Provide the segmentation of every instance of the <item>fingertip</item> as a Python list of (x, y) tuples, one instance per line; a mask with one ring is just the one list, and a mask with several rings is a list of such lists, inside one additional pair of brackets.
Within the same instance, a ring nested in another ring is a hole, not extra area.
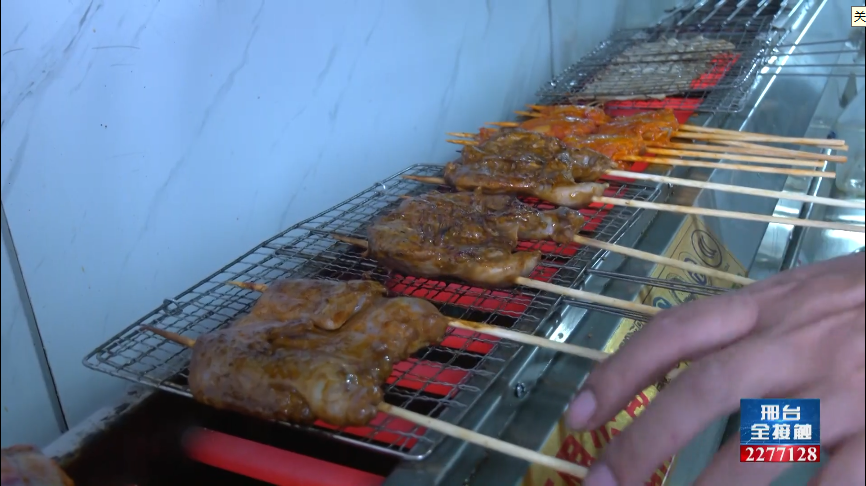
[(598, 406), (597, 400), (595, 395), (591, 389), (585, 389), (578, 393), (577, 397), (571, 402), (566, 413), (566, 425), (571, 429), (577, 431), (585, 430), (593, 417)]

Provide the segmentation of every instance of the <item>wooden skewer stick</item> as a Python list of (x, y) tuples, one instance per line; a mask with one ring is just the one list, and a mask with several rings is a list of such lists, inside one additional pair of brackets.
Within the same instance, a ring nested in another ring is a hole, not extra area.
[[(597, 361), (603, 360), (609, 355), (605, 352), (589, 348), (553, 341), (546, 338), (501, 328), (502, 327), (455, 319), (451, 319), (448, 325), (452, 327), (482, 333), (521, 343), (550, 349), (572, 355)], [(268, 287), (264, 284), (235, 281), (228, 281), (227, 284), (263, 293)], [(366, 241), (360, 239), (338, 235), (332, 235), (336, 240), (356, 246), (366, 248)]]
[[(688, 124), (680, 124), (680, 131), (694, 132), (717, 135), (720, 140), (744, 140), (774, 142), (781, 142), (804, 145), (810, 145), (830, 148), (835, 147), (844, 146), (845, 142), (841, 140), (814, 138), (792, 137), (769, 135), (751, 132), (743, 132), (736, 130), (706, 127)], [(538, 112), (515, 111), (516, 114), (531, 117), (539, 117), (545, 114)], [(533, 106), (533, 109), (543, 109), (543, 107), (539, 107)]]
[(680, 132), (694, 132), (715, 135), (722, 140), (775, 142), (814, 146), (832, 148), (844, 146), (845, 140), (820, 138), (792, 137), (771, 135), (740, 131), (683, 124), (680, 127)]
[(466, 140), (462, 139), (446, 139), (446, 142), (449, 143), (460, 145), (473, 146), (478, 144), (479, 143), (475, 140), (469, 139)]
[(734, 138), (712, 133), (690, 132), (679, 131), (674, 133), (674, 138), (717, 141), (760, 142), (768, 142), (787, 143), (813, 146), (833, 149), (842, 151), (850, 148), (842, 142), (841, 146), (840, 144), (819, 143), (811, 142), (812, 139), (800, 138), (802, 139), (779, 137), (772, 137), (768, 135), (763, 138), (757, 137), (744, 137)]
[[(606, 197), (593, 197), (592, 201), (596, 203), (647, 209), (678, 213), (720, 217), (744, 220), (783, 224), (795, 226), (812, 227), (826, 229), (832, 229), (864, 233), (864, 226), (841, 223), (768, 216), (749, 213), (693, 207), (628, 200)], [(431, 184), (445, 184), (445, 180), (441, 178), (431, 177), (424, 178), (413, 176), (402, 176), (405, 178)]]
[[(801, 158), (811, 158), (817, 160), (841, 163), (847, 162), (847, 157), (841, 154), (835, 155), (827, 155), (819, 153), (801, 151), (780, 147), (763, 145), (751, 142), (727, 140), (716, 141), (718, 144), (733, 148), (741, 148), (749, 150), (765, 149), (765, 153), (770, 154), (784, 156), (792, 155)], [(847, 150), (849, 146), (845, 145), (838, 148), (833, 148), (836, 150)]]
[(579, 478), (584, 478), (588, 472), (588, 468), (554, 457), (550, 456), (466, 429), (454, 425), (449, 423), (387, 404), (383, 402), (379, 406), (379, 410), (392, 415), (444, 434), (453, 437), (535, 464), (545, 466), (557, 471)]
[(749, 213), (684, 206), (628, 200), (606, 197), (593, 197), (594, 202), (616, 206), (621, 206), (678, 213), (728, 218), (752, 221), (782, 224), (796, 226), (809, 227), (865, 233), (864, 226), (840, 223), (760, 215)]
[(704, 275), (725, 281), (742, 285), (748, 285), (755, 282), (753, 279), (729, 273), (674, 259), (660, 256), (650, 253), (581, 236), (578, 235), (573, 238), (576, 243), (608, 251), (651, 262), (661, 265), (674, 267), (692, 273)]
[[(576, 243), (651, 262), (662, 265), (678, 268), (692, 273), (699, 274), (742, 285), (754, 284), (754, 280), (733, 274), (670, 258), (660, 256), (638, 250), (577, 235), (573, 238)], [(408, 175), (404, 175), (403, 178), (429, 184), (445, 184), (444, 180), (440, 178)]]
[[(466, 429), (457, 426), (446, 422), (413, 412), (382, 402), (377, 407), (380, 412), (394, 416), (458, 439), (462, 440), (536, 464), (542, 465), (563, 473), (583, 479), (589, 470), (582, 466), (557, 458), (553, 457)], [(142, 328), (169, 340), (190, 348), (195, 345), (195, 340), (175, 333), (149, 326), (142, 326)]]
[[(630, 301), (608, 297), (593, 293), (565, 287), (522, 277), (517, 277), (513, 283), (516, 284), (573, 298), (577, 300), (605, 305), (623, 310), (627, 310), (651, 316), (657, 314), (662, 309)], [(362, 248), (368, 248), (367, 241), (360, 239), (331, 233), (331, 238)], [(519, 335), (512, 338), (512, 334), (508, 335), (511, 340), (525, 339), (526, 334), (503, 330), (494, 326), (489, 326), (491, 331), (512, 333)], [(473, 323), (470, 325), (477, 326), (485, 326), (483, 332), (487, 333), (488, 326), (480, 324)], [(548, 340), (544, 339), (545, 342), (553, 342)], [(481, 329), (476, 326), (476, 331)], [(526, 343), (532, 344), (540, 345), (535, 343)]]
[[(660, 256), (630, 248), (577, 235), (572, 240), (577, 243), (585, 245), (663, 265), (675, 267), (693, 273), (700, 274), (741, 285), (748, 285), (756, 281), (737, 275), (670, 258)], [(426, 183), (439, 184), (445, 182), (440, 178), (419, 176), (405, 175), (405, 179)], [(400, 196), (405, 199), (412, 196)]]
[[(751, 141), (717, 139), (713, 138), (706, 138), (701, 135), (687, 134), (684, 138), (690, 138), (710, 141), (727, 146), (687, 143), (665, 142), (647, 142), (648, 147), (667, 149), (699, 150), (705, 152), (716, 152), (749, 154), (758, 156), (763, 155), (775, 155), (795, 158), (842, 163), (847, 162), (847, 157), (843, 155), (826, 155), (758, 144)], [(487, 124), (501, 127), (510, 128), (519, 127), (519, 122), (488, 122)], [(448, 135), (474, 139), (478, 135), (465, 132), (455, 132)], [(840, 145), (832, 148), (838, 150), (848, 150), (848, 145)], [(783, 165), (802, 165), (787, 163)], [(741, 160), (730, 157), (725, 157), (734, 160)], [(675, 134), (675, 138), (680, 135)]]
[(735, 193), (778, 199), (792, 200), (829, 206), (862, 209), (866, 209), (866, 202), (854, 200), (844, 200), (780, 191), (774, 191), (748, 187), (700, 181), (627, 171), (608, 171), (606, 175), (618, 177), (652, 181), (666, 184)]
[[(600, 362), (611, 355), (607, 352), (565, 343), (554, 341), (538, 336), (507, 330), (500, 327), (462, 320), (451, 320), (448, 324), (452, 327), (468, 330), (548, 349)], [(696, 271), (725, 280), (746, 285), (754, 282), (754, 280), (688, 263), (657, 256), (635, 250), (628, 249), (636, 255), (641, 254), (654, 258), (656, 263), (675, 266), (688, 271)], [(267, 289), (267, 285), (259, 283), (235, 281), (228, 281), (227, 284), (262, 293)], [(608, 250), (615, 245), (577, 236), (574, 241), (591, 246), (596, 245), (600, 248)], [(358, 246), (365, 246), (366, 241), (354, 238), (341, 236), (338, 240)], [(165, 331), (143, 326), (165, 337)], [(666, 377), (670, 379), (677, 373), (676, 368)], [(180, 339), (184, 339), (191, 343), (195, 343), (191, 339), (178, 335)], [(190, 347), (193, 345), (181, 343)]]
[(726, 170), (735, 170), (745, 172), (761, 173), (780, 174), (803, 177), (822, 177), (830, 179), (837, 177), (835, 172), (820, 172), (815, 170), (803, 169), (791, 169), (756, 165), (734, 164), (676, 159), (672, 158), (660, 157), (624, 156), (619, 160), (652, 164)]
[[(736, 170), (747, 172), (780, 174), (804, 177), (813, 177), (818, 176), (826, 178), (836, 178), (836, 172), (818, 172), (814, 170), (798, 169), (792, 169), (741, 164), (729, 164), (717, 162), (709, 162), (677, 159), (662, 157), (624, 156), (617, 159), (623, 161), (640, 162), (651, 164), (718, 169), (725, 170)], [(465, 140), (449, 139), (445, 142), (461, 145), (472, 146), (479, 144), (477, 140)]]
[[(668, 155), (699, 158), (734, 160), (777, 165), (811, 167), (818, 168), (823, 166), (823, 160), (828, 160), (833, 157), (832, 161), (841, 162), (846, 162), (847, 158), (843, 156), (830, 156), (826, 159), (814, 160), (803, 160), (755, 155), (742, 155), (750, 153), (747, 149), (693, 144), (685, 144), (671, 143), (667, 144), (657, 143), (648, 143), (647, 154), (660, 155)], [(478, 135), (465, 132), (446, 132), (447, 135), (461, 137), (474, 142)], [(455, 139), (448, 139), (449, 143), (468, 145), (467, 143), (461, 143)], [(711, 147), (715, 149), (704, 151), (704, 147)], [(732, 153), (740, 149), (743, 153)], [(808, 152), (799, 152), (803, 154), (808, 154)], [(677, 145), (681, 148), (672, 148)], [(821, 154), (809, 154), (817, 156)]]
[(761, 155), (783, 156), (794, 159), (807, 159), (809, 160), (837, 162), (842, 163), (847, 162), (847, 157), (843, 155), (826, 155), (818, 153), (808, 152), (754, 144), (746, 142), (728, 141), (718, 141), (723, 145), (704, 144), (682, 143), (670, 142), (666, 143), (660, 142), (647, 142), (648, 147), (667, 149), (665, 148), (691, 150), (696, 150), (704, 152), (713, 152)]
[(658, 148), (652, 147), (647, 149), (648, 154), (699, 158), (732, 160), (776, 165), (810, 167), (817, 168), (823, 166), (823, 162), (807, 160), (787, 159), (776, 157), (760, 156), (737, 154), (728, 154), (716, 152), (707, 152), (696, 150), (686, 150)]

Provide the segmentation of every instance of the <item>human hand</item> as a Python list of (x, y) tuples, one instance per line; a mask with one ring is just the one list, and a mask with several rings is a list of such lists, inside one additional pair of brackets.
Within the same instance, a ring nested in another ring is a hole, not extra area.
[[(635, 421), (611, 442), (584, 482), (586, 486), (641, 485), (664, 460), (668, 459), (714, 421), (738, 410), (740, 398), (821, 398), (821, 444), (833, 457), (812, 482), (819, 485), (866, 485), (864, 425), (864, 346), (864, 307), (866, 287), (865, 255), (861, 253), (791, 270), (732, 293), (700, 300), (660, 313), (617, 352), (593, 370), (566, 414), (567, 424), (576, 430), (592, 430), (604, 424), (628, 403), (640, 390), (657, 381), (680, 362), (691, 361), (691, 365), (667, 386)], [(739, 463), (739, 436), (726, 442), (700, 477), (697, 484), (769, 484), (789, 463)]]

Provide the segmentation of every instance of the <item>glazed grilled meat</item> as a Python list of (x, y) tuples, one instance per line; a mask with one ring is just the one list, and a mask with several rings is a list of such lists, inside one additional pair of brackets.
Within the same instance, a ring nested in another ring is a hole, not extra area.
[(368, 241), (370, 256), (389, 268), (411, 275), (429, 278), (456, 278), (483, 287), (500, 287), (513, 285), (515, 277), (527, 277), (539, 262), (541, 254), (537, 252), (514, 252), (519, 239), (548, 239), (568, 244), (585, 221), (577, 212), (564, 208), (551, 211), (541, 211), (526, 205), (511, 196), (485, 195), (477, 191), (448, 194), (435, 192), (404, 200), (396, 210), (377, 219), (368, 230)]
[[(409, 297), (385, 298), (361, 281), (343, 282), (343, 294), (337, 294), (330, 282), (314, 280), (274, 282), (261, 297), (263, 302), (281, 302), (288, 292), (299, 290), (312, 298), (309, 306), (293, 306), (294, 312), (278, 305), (262, 305), (235, 325), (199, 337), (194, 346), (189, 371), (189, 385), (195, 400), (216, 408), (235, 411), (265, 419), (306, 423), (320, 419), (337, 426), (364, 425), (374, 418), (383, 396), (382, 385), (391, 373), (393, 365), (444, 336), (449, 321), (428, 301)], [(336, 330), (326, 330), (315, 324), (309, 311), (322, 308), (333, 310), (331, 323), (342, 322)], [(335, 309), (340, 305), (346, 305), (340, 312)]]
[(642, 138), (634, 136), (612, 135), (590, 135), (586, 136), (571, 136), (563, 137), (562, 140), (569, 146), (588, 149), (601, 154), (613, 160), (617, 160), (627, 156), (643, 155), (646, 150), (646, 143)]
[(502, 130), (488, 138), (479, 145), (464, 147), (460, 162), (473, 162), (492, 156), (508, 159), (543, 163), (556, 160), (566, 165), (571, 169), (572, 182), (594, 182), (610, 170), (617, 169), (616, 165), (607, 157), (586, 147), (571, 147), (559, 138), (532, 131), (518, 130)]
[(352, 316), (378, 297), (384, 296), (387, 292), (384, 286), (374, 281), (333, 281), (305, 279), (274, 281), (255, 303), (248, 315), (233, 324), (239, 326), (270, 320), (285, 322), (293, 320), (302, 320), (312, 326), (325, 330), (336, 330)]
[(478, 146), (466, 146), (459, 160), (446, 164), (443, 175), (447, 183), (463, 191), (479, 189), (488, 194), (503, 194), (533, 196), (568, 208), (580, 208), (588, 206), (593, 198), (602, 194), (606, 186), (592, 182), (574, 182), (578, 181), (594, 181), (606, 172), (616, 167), (610, 159), (590, 150), (568, 147), (561, 141), (555, 138), (536, 133), (519, 130), (510, 130), (495, 134)]
[(23, 486), (27, 485), (40, 486), (74, 486), (73, 482), (57, 464), (34, 447), (29, 445), (15, 445), (8, 448), (3, 448), (0, 452), (0, 459), (2, 459), (2, 482), (0, 482), (3, 486)]
[(679, 123), (673, 111), (669, 109), (665, 109), (639, 113), (631, 116), (618, 117), (605, 124), (600, 126), (597, 133), (601, 135), (610, 135), (631, 136), (641, 138), (646, 141), (661, 142), (669, 142), (674, 133), (679, 130)]
[(487, 194), (503, 194), (529, 196), (548, 201), (557, 205), (575, 209), (584, 208), (590, 205), (594, 197), (601, 196), (606, 188), (606, 184), (573, 182), (571, 167), (557, 160), (545, 162), (530, 162), (494, 156), (489, 156), (480, 160), (471, 162), (451, 162), (445, 165), (443, 176), (448, 184), (462, 191), (481, 190)]

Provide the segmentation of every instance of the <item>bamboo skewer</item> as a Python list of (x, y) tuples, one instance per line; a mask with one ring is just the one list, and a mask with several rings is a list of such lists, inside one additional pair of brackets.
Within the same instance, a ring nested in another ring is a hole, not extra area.
[[(734, 138), (712, 133), (678, 131), (674, 133), (674, 138), (715, 141), (721, 142), (726, 141), (751, 142), (766, 142), (787, 143), (803, 145), (807, 145), (838, 150), (848, 150), (848, 146), (844, 144), (830, 144), (826, 143), (822, 144), (814, 141), (816, 139), (775, 137), (767, 135), (762, 137), (755, 136)], [(832, 139), (826, 139), (827, 142)]]
[[(763, 163), (765, 164), (795, 166), (812, 167), (818, 168), (823, 166), (824, 160), (839, 162), (846, 162), (847, 158), (843, 156), (824, 156), (824, 159), (820, 159), (820, 154), (811, 154), (807, 152), (798, 152), (802, 154), (815, 155), (811, 160), (802, 160), (795, 158), (786, 158), (755, 155), (754, 151), (739, 147), (726, 147), (707, 145), (672, 143), (651, 143), (647, 144), (648, 148), (647, 153), (657, 155), (667, 155), (700, 158), (732, 160)], [(446, 132), (447, 135), (469, 139), (471, 143), (478, 135), (466, 132)], [(465, 145), (472, 144), (451, 139), (447, 142)]]
[[(659, 308), (638, 303), (610, 297), (539, 281), (523, 277), (519, 277), (514, 280), (514, 285), (520, 285), (565, 296), (587, 302), (599, 304), (652, 316), (660, 312)], [(475, 330), (487, 333), (488, 329), (493, 332), (509, 332), (507, 339), (513, 340), (526, 339), (527, 334), (504, 330), (498, 327), (472, 323), (467, 324), (466, 321), (458, 321), (463, 324), (472, 326)], [(369, 248), (366, 240), (335, 234), (331, 234), (331, 238), (362, 248)], [(477, 326), (485, 326), (483, 331)], [(530, 343), (526, 344), (541, 345), (534, 342)], [(546, 343), (551, 341), (541, 338)], [(589, 357), (584, 355), (579, 356)], [(506, 337), (501, 335), (497, 336)]]
[[(500, 327), (468, 321), (452, 319), (449, 323), (450, 327), (473, 331), (522, 343), (552, 350), (600, 362), (609, 357), (611, 353), (570, 344), (550, 340), (542, 337), (504, 329)], [(195, 340), (172, 333), (147, 326), (141, 326), (162, 336), (173, 335), (178, 337), (168, 338), (191, 348)], [(254, 291), (263, 292), (268, 289), (266, 284), (235, 281), (228, 281), (227, 284)], [(348, 237), (341, 237), (336, 239), (358, 246), (365, 246), (366, 241)], [(670, 380), (679, 373), (677, 367), (665, 377)], [(685, 270), (697, 266), (683, 262), (677, 262), (683, 264)], [(743, 284), (755, 282), (744, 277), (734, 276), (748, 281)], [(730, 276), (730, 274), (714, 270), (714, 272)], [(362, 242), (362, 245), (357, 245), (357, 242)], [(657, 258), (664, 260), (661, 256)]]
[[(608, 353), (589, 348), (553, 341), (542, 337), (505, 329), (500, 327), (463, 320), (451, 319), (448, 324), (453, 327), (482, 333), (525, 344), (546, 348), (584, 358), (600, 361), (607, 357)], [(228, 284), (249, 290), (264, 292), (267, 288), (266, 284), (234, 281), (229, 281)], [(359, 239), (337, 235), (331, 235), (339, 241), (364, 248), (368, 247), (366, 241)], [(658, 311), (660, 309), (652, 308)]]
[(573, 238), (576, 243), (604, 250), (647, 261), (661, 265), (674, 267), (692, 273), (700, 274), (745, 286), (755, 282), (753, 279), (729, 273), (674, 259), (660, 256), (646, 252), (577, 235)]
[(737, 154), (727, 154), (715, 152), (707, 152), (696, 150), (669, 149), (652, 147), (647, 149), (648, 154), (699, 158), (710, 159), (719, 159), (761, 163), (766, 164), (791, 166), (810, 167), (818, 168), (823, 166), (823, 162), (819, 161), (788, 159), (773, 157), (749, 155)]
[[(487, 448), (528, 462), (545, 466), (560, 472), (580, 478), (584, 478), (589, 470), (585, 467), (554, 457), (550, 456), (466, 429), (454, 425), (449, 423), (381, 402), (377, 407), (379, 411), (408, 421), (455, 438)], [(194, 347), (195, 340), (178, 334), (149, 326), (141, 326), (145, 329), (164, 338), (190, 348)]]
[[(683, 124), (676, 136), (683, 135), (683, 132), (692, 132), (705, 134), (715, 136), (720, 140), (750, 141), (753, 142), (776, 142), (839, 149), (846, 146), (844, 140), (820, 138), (792, 137), (771, 135), (740, 131)], [(689, 136), (694, 135), (690, 133)]]
[[(828, 155), (817, 153), (801, 151), (781, 147), (760, 145), (752, 142), (736, 141), (731, 140), (727, 141), (718, 141), (718, 144), (728, 147), (732, 150), (740, 149), (756, 151), (763, 148), (763, 153), (784, 156), (793, 156), (799, 158), (808, 158), (823, 161), (827, 161), (841, 163), (847, 162), (847, 157), (843, 155)], [(847, 145), (843, 147), (847, 150)]]
[(724, 145), (680, 143), (672, 142), (667, 143), (659, 142), (648, 142), (647, 144), (650, 148), (693, 150), (704, 152), (719, 152), (729, 154), (742, 154), (763, 155), (784, 156), (793, 159), (803, 159), (843, 163), (847, 162), (847, 157), (843, 155), (831, 155), (787, 149), (743, 142), (731, 141), (720, 141), (719, 143)]
[[(761, 142), (775, 142), (796, 144), (830, 148), (835, 148), (841, 150), (848, 150), (843, 140), (830, 139), (812, 138), (778, 136), (748, 132), (743, 132), (735, 130), (707, 127), (688, 124), (680, 124), (680, 130), (674, 136), (686, 135), (680, 138), (690, 138), (696, 133), (704, 134), (713, 138), (706, 138), (707, 139)], [(516, 111), (517, 114), (532, 117), (540, 117), (544, 114), (539, 112)], [(543, 110), (545, 107), (538, 105), (529, 105), (533, 110)], [(684, 133), (682, 132), (695, 132), (693, 133)]]
[[(593, 197), (592, 201), (596, 203), (655, 210), (678, 213), (720, 217), (752, 221), (783, 224), (795, 226), (810, 227), (865, 233), (864, 226), (841, 223), (778, 217), (731, 211), (673, 205), (640, 201), (626, 200), (608, 197)], [(402, 176), (405, 178), (431, 184), (446, 184), (443, 178), (430, 177)]]
[(707, 168), (723, 170), (735, 170), (745, 172), (779, 174), (803, 177), (814, 177), (818, 176), (830, 179), (837, 177), (835, 172), (820, 172), (813, 169), (791, 169), (756, 165), (736, 164), (687, 160), (662, 157), (625, 156), (620, 159), (624, 161), (640, 162), (651, 164), (677, 166), (699, 168)]
[(866, 209), (866, 202), (854, 200), (844, 200), (780, 191), (774, 191), (748, 187), (700, 181), (627, 171), (608, 171), (605, 175), (640, 180), (644, 180), (680, 186), (712, 190), (778, 199), (792, 200), (829, 206), (862, 209)]
[[(755, 282), (751, 279), (733, 274), (670, 258), (664, 257), (622, 246), (577, 235), (572, 239), (576, 243), (628, 256), (663, 265), (678, 268), (696, 274), (704, 275), (740, 285), (748, 285)], [(405, 175), (404, 179), (427, 183), (438, 184), (444, 181), (439, 178)], [(400, 196), (406, 198), (410, 196)]]
[(550, 456), (466, 429), (454, 425), (449, 423), (384, 403), (379, 405), (379, 410), (452, 437), (456, 438), (535, 464), (541, 465), (578, 478), (584, 478), (588, 472), (587, 468), (565, 460)]
[(713, 209), (665, 204), (640, 201), (625, 200), (607, 197), (595, 197), (592, 201), (613, 206), (621, 206), (686, 214), (720, 217), (760, 222), (783, 224), (788, 225), (865, 233), (864, 226), (841, 223), (768, 216), (748, 213)]
[[(813, 177), (818, 176), (826, 178), (835, 178), (836, 172), (818, 172), (814, 170), (798, 169), (791, 169), (756, 165), (734, 164), (728, 164), (717, 162), (709, 162), (677, 159), (661, 157), (625, 156), (618, 159), (622, 161), (640, 162), (651, 164), (703, 168), (709, 168), (725, 170), (737, 170), (745, 172), (779, 174), (803, 177)], [(467, 140), (449, 139), (445, 142), (461, 145), (472, 146), (479, 144), (476, 140)]]

